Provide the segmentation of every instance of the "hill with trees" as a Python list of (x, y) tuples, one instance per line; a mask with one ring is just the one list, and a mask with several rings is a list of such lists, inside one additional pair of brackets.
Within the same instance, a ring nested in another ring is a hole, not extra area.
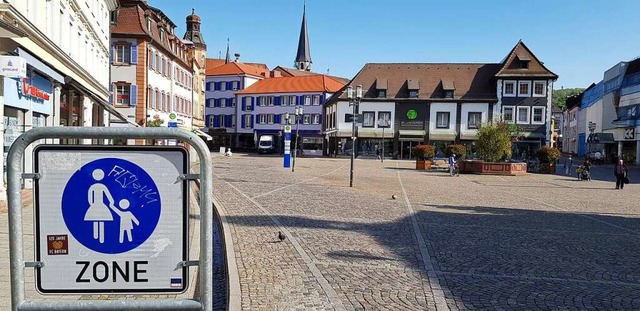
[(573, 95), (579, 94), (585, 90), (584, 88), (568, 88), (566, 89), (555, 89), (553, 90), (552, 99), (553, 104), (559, 107), (565, 107), (566, 103), (566, 98)]

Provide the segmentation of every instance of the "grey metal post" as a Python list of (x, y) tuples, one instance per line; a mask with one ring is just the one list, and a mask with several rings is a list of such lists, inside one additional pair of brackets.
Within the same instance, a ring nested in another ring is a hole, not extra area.
[[(213, 225), (213, 193), (212, 160), (206, 144), (196, 134), (173, 128), (119, 128), (97, 127), (39, 127), (31, 130), (19, 136), (12, 145), (7, 156), (8, 174), (7, 182), (9, 217), (9, 239), (11, 283), (11, 299), (13, 311), (56, 310), (205, 310), (213, 310), (213, 272), (211, 268), (213, 263), (213, 239), (212, 235)], [(193, 146), (200, 159), (200, 180), (201, 188), (200, 195), (201, 205), (200, 246), (201, 250), (199, 259), (200, 301), (190, 300), (106, 301), (62, 301), (40, 302), (25, 302), (23, 243), (21, 189), (21, 160), (27, 147), (36, 140), (49, 138), (58, 139), (176, 139)]]
[(382, 138), (382, 149), (381, 158), (381, 162), (384, 162), (384, 146), (385, 142), (384, 141), (385, 137), (384, 136), (384, 132), (386, 124), (386, 121), (383, 120), (383, 123), (385, 123), (385, 125), (383, 125), (382, 132), (383, 133)]
[(352, 125), (352, 150), (351, 154), (350, 171), (350, 187), (354, 187), (353, 186), (354, 164), (356, 148), (356, 116), (357, 112), (356, 110), (357, 100), (352, 103), (353, 110)]

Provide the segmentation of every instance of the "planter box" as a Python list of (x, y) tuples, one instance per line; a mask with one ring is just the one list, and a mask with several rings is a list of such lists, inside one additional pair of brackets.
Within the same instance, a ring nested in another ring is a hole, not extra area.
[(429, 160), (416, 160), (416, 169), (419, 170), (429, 170), (431, 167), (431, 161)]
[(490, 175), (496, 175), (515, 176), (526, 175), (527, 169), (526, 163), (495, 162), (473, 161), (458, 161), (459, 167), (461, 173), (483, 174)]

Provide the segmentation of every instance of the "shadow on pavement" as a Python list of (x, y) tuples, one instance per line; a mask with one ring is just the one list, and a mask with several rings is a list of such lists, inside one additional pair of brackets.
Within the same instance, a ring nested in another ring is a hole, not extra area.
[[(560, 308), (613, 310), (618, 309), (640, 310), (640, 219), (611, 215), (606, 215), (540, 211), (477, 206), (417, 205), (415, 219), (426, 242), (433, 265), (450, 307), (462, 309), (511, 310)], [(301, 217), (281, 215), (276, 216), (292, 233), (312, 259), (362, 272), (352, 274), (361, 279), (334, 276), (327, 278), (343, 299), (343, 294), (352, 295), (364, 306), (370, 304), (367, 300), (376, 297), (391, 308), (394, 302), (389, 296), (389, 288), (407, 286), (401, 277), (394, 276), (412, 270), (419, 271), (424, 280), (427, 276), (413, 230), (413, 217), (405, 217), (392, 222), (358, 222), (323, 220)], [(268, 216), (235, 216), (228, 219), (236, 226), (258, 227), (274, 225)], [(350, 282), (360, 282), (364, 284), (389, 284), (380, 288), (371, 287), (372, 294), (359, 296), (358, 292), (339, 293), (352, 286)], [(404, 309), (423, 310), (426, 306), (405, 304)], [(416, 295), (423, 295), (422, 286), (408, 288)], [(397, 265), (398, 269), (372, 269)], [(332, 273), (330, 269), (322, 272), (326, 275)]]

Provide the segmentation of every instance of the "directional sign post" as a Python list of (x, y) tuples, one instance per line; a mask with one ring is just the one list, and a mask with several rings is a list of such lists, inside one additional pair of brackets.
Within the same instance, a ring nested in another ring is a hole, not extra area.
[(283, 167), (286, 168), (290, 168), (291, 164), (290, 143), (291, 145), (291, 126), (287, 124), (284, 128), (284, 134), (285, 132), (284, 141), (284, 162)]
[(181, 292), (186, 290), (188, 281), (187, 268), (179, 264), (187, 261), (188, 211), (187, 181), (178, 177), (188, 172), (187, 153), (184, 148), (150, 147), (137, 148), (125, 147), (108, 147), (40, 146), (34, 151), (36, 172), (41, 175), (35, 184), (36, 238), (36, 261), (46, 263), (36, 271), (36, 288), (43, 293), (120, 293)]

